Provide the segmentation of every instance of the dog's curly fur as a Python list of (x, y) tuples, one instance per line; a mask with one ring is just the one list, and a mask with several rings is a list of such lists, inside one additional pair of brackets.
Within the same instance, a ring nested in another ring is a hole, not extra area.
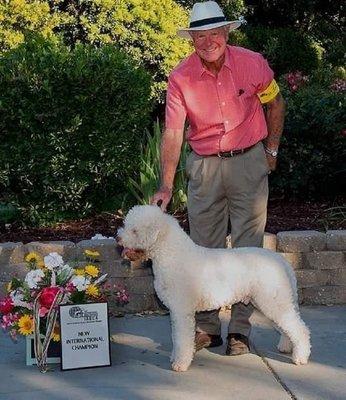
[(195, 333), (195, 313), (199, 311), (211, 310), (239, 302), (250, 302), (276, 324), (281, 333), (278, 349), (283, 352), (293, 351), (292, 357), (294, 364), (307, 364), (310, 353), (310, 333), (300, 316), (298, 307), (296, 279), (290, 264), (277, 253), (262, 248), (210, 249), (196, 245), (180, 227), (177, 221), (171, 216), (162, 212), (158, 206), (135, 206), (128, 213), (124, 222), (124, 227), (117, 232), (120, 243), (127, 248), (144, 250), (153, 263), (154, 283), (158, 296), (169, 309), (171, 317), (173, 349), (171, 357), (172, 369), (176, 371), (186, 371), (190, 365), (195, 351), (194, 343)]

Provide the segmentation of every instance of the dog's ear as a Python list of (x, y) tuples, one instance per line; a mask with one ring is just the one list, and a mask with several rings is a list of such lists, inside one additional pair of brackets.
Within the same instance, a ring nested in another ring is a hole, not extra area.
[(164, 239), (168, 232), (170, 228), (169, 219), (168, 215), (162, 212), (162, 213), (159, 218), (158, 217), (152, 227), (153, 231), (152, 232), (154, 238), (155, 236), (155, 241), (158, 240)]

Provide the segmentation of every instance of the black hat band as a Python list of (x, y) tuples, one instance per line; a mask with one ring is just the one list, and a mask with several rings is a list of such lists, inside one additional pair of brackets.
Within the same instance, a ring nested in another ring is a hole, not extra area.
[(226, 17), (224, 15), (223, 17), (219, 17), (209, 18), (203, 19), (196, 21), (190, 23), (189, 28), (192, 28), (207, 25), (216, 23), (220, 22), (224, 22), (226, 21)]

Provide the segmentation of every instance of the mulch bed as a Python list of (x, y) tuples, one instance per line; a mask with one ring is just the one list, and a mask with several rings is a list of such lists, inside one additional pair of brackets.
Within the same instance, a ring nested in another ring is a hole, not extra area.
[[(290, 230), (315, 230), (324, 231), (328, 229), (346, 229), (345, 209), (346, 199), (341, 197), (334, 199), (330, 199), (311, 201), (304, 201), (281, 199), (273, 199), (269, 201), (268, 208), (268, 218), (266, 231), (272, 233)], [(80, 220), (69, 221), (58, 223), (51, 227), (29, 228), (24, 228), (18, 224), (6, 225), (8, 226), (0, 225), (0, 242), (21, 242), (26, 243), (34, 241), (52, 241), (65, 240), (76, 242), (86, 239), (89, 239), (97, 233), (107, 236), (115, 236), (117, 228), (122, 225), (123, 219), (121, 213), (103, 213), (92, 217)], [(188, 230), (188, 224), (186, 212), (176, 215), (182, 226)]]

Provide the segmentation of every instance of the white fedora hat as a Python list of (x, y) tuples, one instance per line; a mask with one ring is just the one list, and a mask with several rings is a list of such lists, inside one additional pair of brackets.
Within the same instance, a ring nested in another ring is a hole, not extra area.
[(229, 26), (231, 30), (237, 29), (241, 25), (241, 21), (237, 20), (233, 21), (227, 21), (225, 16), (219, 5), (214, 1), (208, 1), (204, 2), (195, 3), (192, 10), (190, 18), (190, 23), (188, 28), (183, 28), (178, 30), (177, 35), (183, 38), (191, 39), (190, 32), (201, 30), (205, 30), (217, 28), (223, 26)]

